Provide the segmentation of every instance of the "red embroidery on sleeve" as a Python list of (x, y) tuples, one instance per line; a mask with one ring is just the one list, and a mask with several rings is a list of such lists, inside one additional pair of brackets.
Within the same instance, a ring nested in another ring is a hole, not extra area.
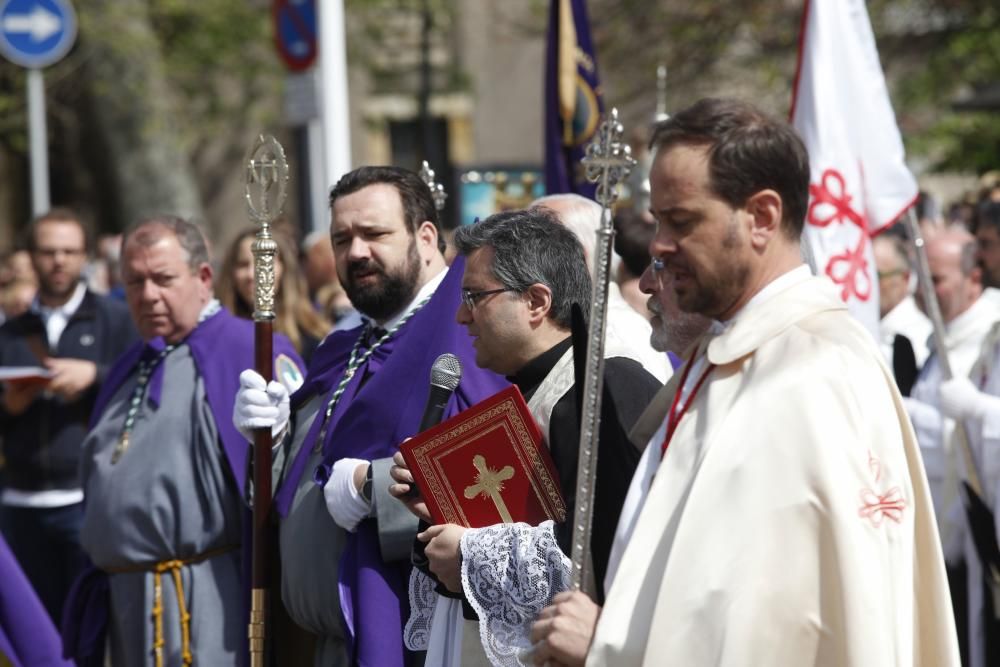
[(881, 481), (881, 462), (869, 451), (869, 457), (868, 462), (869, 468), (876, 482)]
[[(875, 528), (880, 527), (884, 519), (887, 518), (897, 523), (902, 523), (903, 511), (907, 504), (899, 487), (892, 487), (882, 494), (876, 492), (869, 488), (861, 489), (860, 494), (861, 506), (858, 511), (859, 517), (869, 519)], [(882, 478), (882, 466), (880, 461), (869, 451), (868, 467), (876, 483)]]
[(859, 509), (859, 516), (870, 520), (873, 526), (877, 528), (881, 525), (884, 518), (888, 518), (897, 523), (901, 523), (906, 502), (903, 498), (899, 487), (892, 487), (884, 495), (879, 495), (869, 489), (864, 489), (859, 493), (862, 505)]

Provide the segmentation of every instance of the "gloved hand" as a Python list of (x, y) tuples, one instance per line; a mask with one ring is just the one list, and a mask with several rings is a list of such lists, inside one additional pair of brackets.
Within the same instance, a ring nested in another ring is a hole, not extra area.
[(277, 442), (288, 425), (290, 413), (290, 404), (288, 391), (284, 385), (275, 381), (266, 383), (261, 375), (251, 369), (245, 369), (240, 376), (240, 388), (236, 395), (233, 412), (233, 424), (249, 442), (253, 443), (253, 429), (271, 427), (272, 436)]
[(957, 420), (962, 419), (981, 419), (990, 412), (1000, 412), (1000, 398), (979, 391), (973, 383), (967, 377), (956, 377), (941, 383), (940, 387), (941, 409), (944, 414)]
[(354, 532), (358, 524), (371, 513), (371, 504), (362, 497), (354, 481), (355, 470), (361, 465), (369, 465), (368, 461), (349, 458), (338, 459), (333, 465), (330, 476), (323, 489), (326, 506), (334, 521), (341, 527), (350, 532)]
[(935, 422), (939, 423), (941, 420), (941, 414), (936, 407), (912, 397), (903, 396), (902, 399), (903, 404), (911, 420), (915, 425)]

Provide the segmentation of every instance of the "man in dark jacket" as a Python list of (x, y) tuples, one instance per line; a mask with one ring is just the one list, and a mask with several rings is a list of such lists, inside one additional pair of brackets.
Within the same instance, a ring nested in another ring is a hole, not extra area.
[(19, 563), (53, 619), (58, 622), (65, 597), (83, 562), (79, 541), (83, 494), (78, 477), (79, 453), (98, 388), (113, 360), (138, 337), (124, 305), (91, 292), (80, 279), (88, 251), (85, 229), (76, 215), (67, 209), (55, 209), (33, 220), (28, 230), (28, 249), (39, 280), (39, 290), (30, 310), (0, 326), (0, 367), (34, 367), (39, 371), (31, 376), (0, 384), (0, 434), (5, 462), (0, 508), (0, 527)]

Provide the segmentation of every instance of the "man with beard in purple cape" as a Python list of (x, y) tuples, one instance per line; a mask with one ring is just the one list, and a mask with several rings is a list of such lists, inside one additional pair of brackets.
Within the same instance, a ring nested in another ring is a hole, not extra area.
[[(324, 667), (356, 664), (383, 667), (413, 664), (414, 655), (403, 647), (403, 626), (408, 615), (409, 557), (418, 522), (388, 491), (392, 458), (400, 442), (418, 432), (428, 395), (431, 365), (441, 353), (453, 353), (463, 362), (463, 376), (444, 413), (447, 418), (507, 386), (502, 377), (476, 367), (470, 336), (454, 321), (461, 295), (462, 259), (448, 269), (443, 254), (444, 246), (430, 189), (414, 172), (392, 167), (362, 167), (344, 176), (331, 191), (332, 225), (331, 234), (339, 277), (353, 304), (366, 320), (360, 327), (331, 334), (314, 353), (304, 386), (291, 398), (292, 419), (286, 422), (288, 400), (279, 386), (269, 386), (253, 371), (243, 371), (233, 421), (248, 437), (252, 428), (271, 427), (276, 435), (286, 434), (275, 452), (276, 507), (280, 516), (280, 554), (282, 566), (282, 601), (295, 622), (318, 637), (312, 663)], [(295, 663), (283, 647), (277, 647), (283, 665)]]
[[(239, 371), (253, 360), (254, 323), (234, 317), (213, 298), (212, 271), (204, 238), (196, 225), (172, 216), (158, 216), (140, 222), (126, 231), (122, 244), (122, 271), (129, 308), (143, 341), (125, 353), (110, 372), (95, 405), (92, 427), (83, 445), (81, 476), (86, 501), (80, 541), (96, 568), (79, 579), (64, 612), (63, 631), (67, 651), (82, 665), (101, 665), (105, 639), (99, 621), (106, 618), (106, 634), (112, 665), (236, 665), (245, 657), (248, 591), (245, 571), (248, 511), (241, 497), (249, 449), (231, 421)], [(300, 361), (286, 337), (274, 337), (274, 375), (294, 389), (301, 385)]]

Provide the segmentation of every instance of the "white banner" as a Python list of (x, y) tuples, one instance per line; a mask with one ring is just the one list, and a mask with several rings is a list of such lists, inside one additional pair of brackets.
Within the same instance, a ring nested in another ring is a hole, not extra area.
[(810, 201), (804, 233), (814, 255), (818, 271), (833, 279), (853, 314), (877, 336), (879, 317), (878, 281), (870, 241), (873, 236), (896, 221), (915, 202), (918, 192), (916, 181), (905, 165), (903, 146), (884, 79), (864, 0), (806, 0), (791, 115), (792, 123), (805, 142), (810, 156)]

